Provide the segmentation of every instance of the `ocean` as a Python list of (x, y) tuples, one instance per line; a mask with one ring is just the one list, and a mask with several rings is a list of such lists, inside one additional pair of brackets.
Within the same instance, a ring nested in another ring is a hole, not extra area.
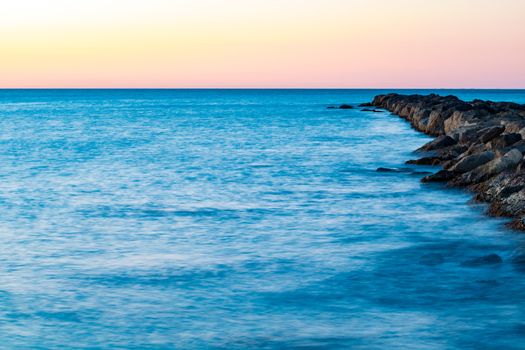
[[(374, 96), (391, 90), (0, 90), (0, 348), (13, 349), (480, 349), (521, 349), (525, 341), (525, 265), (513, 263), (513, 258), (525, 252), (525, 235), (505, 229), (505, 220), (484, 216), (485, 205), (470, 203), (470, 193), (433, 184), (420, 184), (421, 172), (438, 170), (431, 167), (413, 167), (417, 172), (380, 173), (377, 167), (402, 168), (406, 160), (417, 158), (413, 151), (431, 139), (411, 128), (406, 121), (387, 113), (326, 109), (329, 105), (368, 103)], [(475, 98), (525, 103), (525, 90), (407, 90), (401, 92), (453, 94), (470, 101)], [(465, 266), (464, 261), (494, 253), (504, 259), (500, 265)]]

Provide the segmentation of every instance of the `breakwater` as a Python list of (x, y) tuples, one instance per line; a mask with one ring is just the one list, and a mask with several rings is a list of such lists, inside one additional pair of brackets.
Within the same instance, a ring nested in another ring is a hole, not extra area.
[(443, 169), (436, 173), (423, 178), (422, 182), (442, 182), (452, 186), (465, 187), (475, 193), (475, 200), (489, 203), (488, 215), (512, 218), (511, 227), (525, 231), (525, 163), (524, 159), (525, 147), (525, 105), (508, 102), (497, 102), (477, 100), (466, 102), (454, 96), (441, 96), (436, 94), (424, 95), (403, 95), (394, 93), (376, 96), (371, 105), (385, 109), (409, 121), (414, 128), (437, 138), (417, 150), (421, 155), (420, 159), (408, 160), (408, 164), (440, 165)]

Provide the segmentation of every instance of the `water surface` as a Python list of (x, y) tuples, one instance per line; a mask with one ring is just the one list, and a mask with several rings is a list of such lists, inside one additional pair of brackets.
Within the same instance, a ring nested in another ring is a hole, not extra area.
[[(377, 167), (403, 167), (406, 160), (416, 157), (411, 152), (429, 140), (406, 123), (391, 114), (325, 109), (331, 104), (368, 102), (381, 91), (365, 90), (0, 90), (0, 336), (3, 348), (24, 349), (92, 348), (123, 349), (380, 349), (522, 348), (525, 337), (525, 269), (511, 262), (513, 256), (525, 251), (524, 237), (503, 227), (504, 221), (483, 216), (483, 206), (469, 204), (469, 193), (420, 183), (421, 174), (375, 172)], [(438, 91), (468, 99), (477, 98), (525, 103), (525, 91)], [(493, 253), (499, 254), (505, 263), (495, 266), (463, 267), (463, 261)]]

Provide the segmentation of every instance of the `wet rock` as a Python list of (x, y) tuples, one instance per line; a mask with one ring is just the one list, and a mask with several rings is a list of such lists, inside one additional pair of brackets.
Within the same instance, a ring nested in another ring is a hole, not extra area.
[(376, 170), (376, 171), (382, 173), (404, 173), (414, 175), (425, 175), (432, 174), (429, 172), (421, 171), (417, 171), (412, 168), (389, 168), (381, 167)]
[(351, 105), (345, 104), (341, 105), (340, 104), (339, 109), (351, 109), (355, 108)]
[(462, 263), (461, 262), (461, 266), (466, 267), (478, 267), (488, 265), (497, 265), (503, 263), (502, 259), (499, 255), (495, 254), (491, 254), (489, 255), (472, 259), (466, 261)]
[(451, 137), (446, 135), (443, 135), (430, 142), (423, 146), (420, 150), (427, 151), (435, 150), (440, 149), (451, 146), (457, 144), (457, 141)]
[(363, 103), (358, 106), (360, 107), (373, 107), (375, 106), (371, 103)]
[(409, 173), (413, 171), (413, 169), (409, 168), (389, 168), (381, 167), (376, 170), (377, 172), (386, 173)]
[(424, 183), (439, 182), (447, 182), (454, 178), (456, 175), (456, 173), (449, 171), (445, 170), (441, 170), (435, 174), (424, 177), (421, 181)]
[(438, 165), (442, 163), (443, 161), (443, 159), (439, 157), (425, 157), (418, 159), (414, 160), (410, 160), (406, 162), (406, 164), (415, 165)]

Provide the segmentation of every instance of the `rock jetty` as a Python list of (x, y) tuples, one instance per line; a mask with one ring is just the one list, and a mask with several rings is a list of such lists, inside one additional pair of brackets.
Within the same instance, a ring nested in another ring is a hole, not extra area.
[(450, 186), (465, 187), (474, 192), (476, 201), (489, 203), (488, 214), (496, 216), (513, 218), (509, 226), (525, 231), (525, 105), (507, 102), (497, 102), (477, 100), (466, 102), (454, 96), (385, 94), (376, 96), (371, 104), (375, 107), (383, 108), (409, 121), (414, 128), (436, 138), (418, 150), (422, 158), (408, 161), (409, 164), (435, 165), (443, 166), (441, 171), (423, 178), (422, 182), (443, 182)]

